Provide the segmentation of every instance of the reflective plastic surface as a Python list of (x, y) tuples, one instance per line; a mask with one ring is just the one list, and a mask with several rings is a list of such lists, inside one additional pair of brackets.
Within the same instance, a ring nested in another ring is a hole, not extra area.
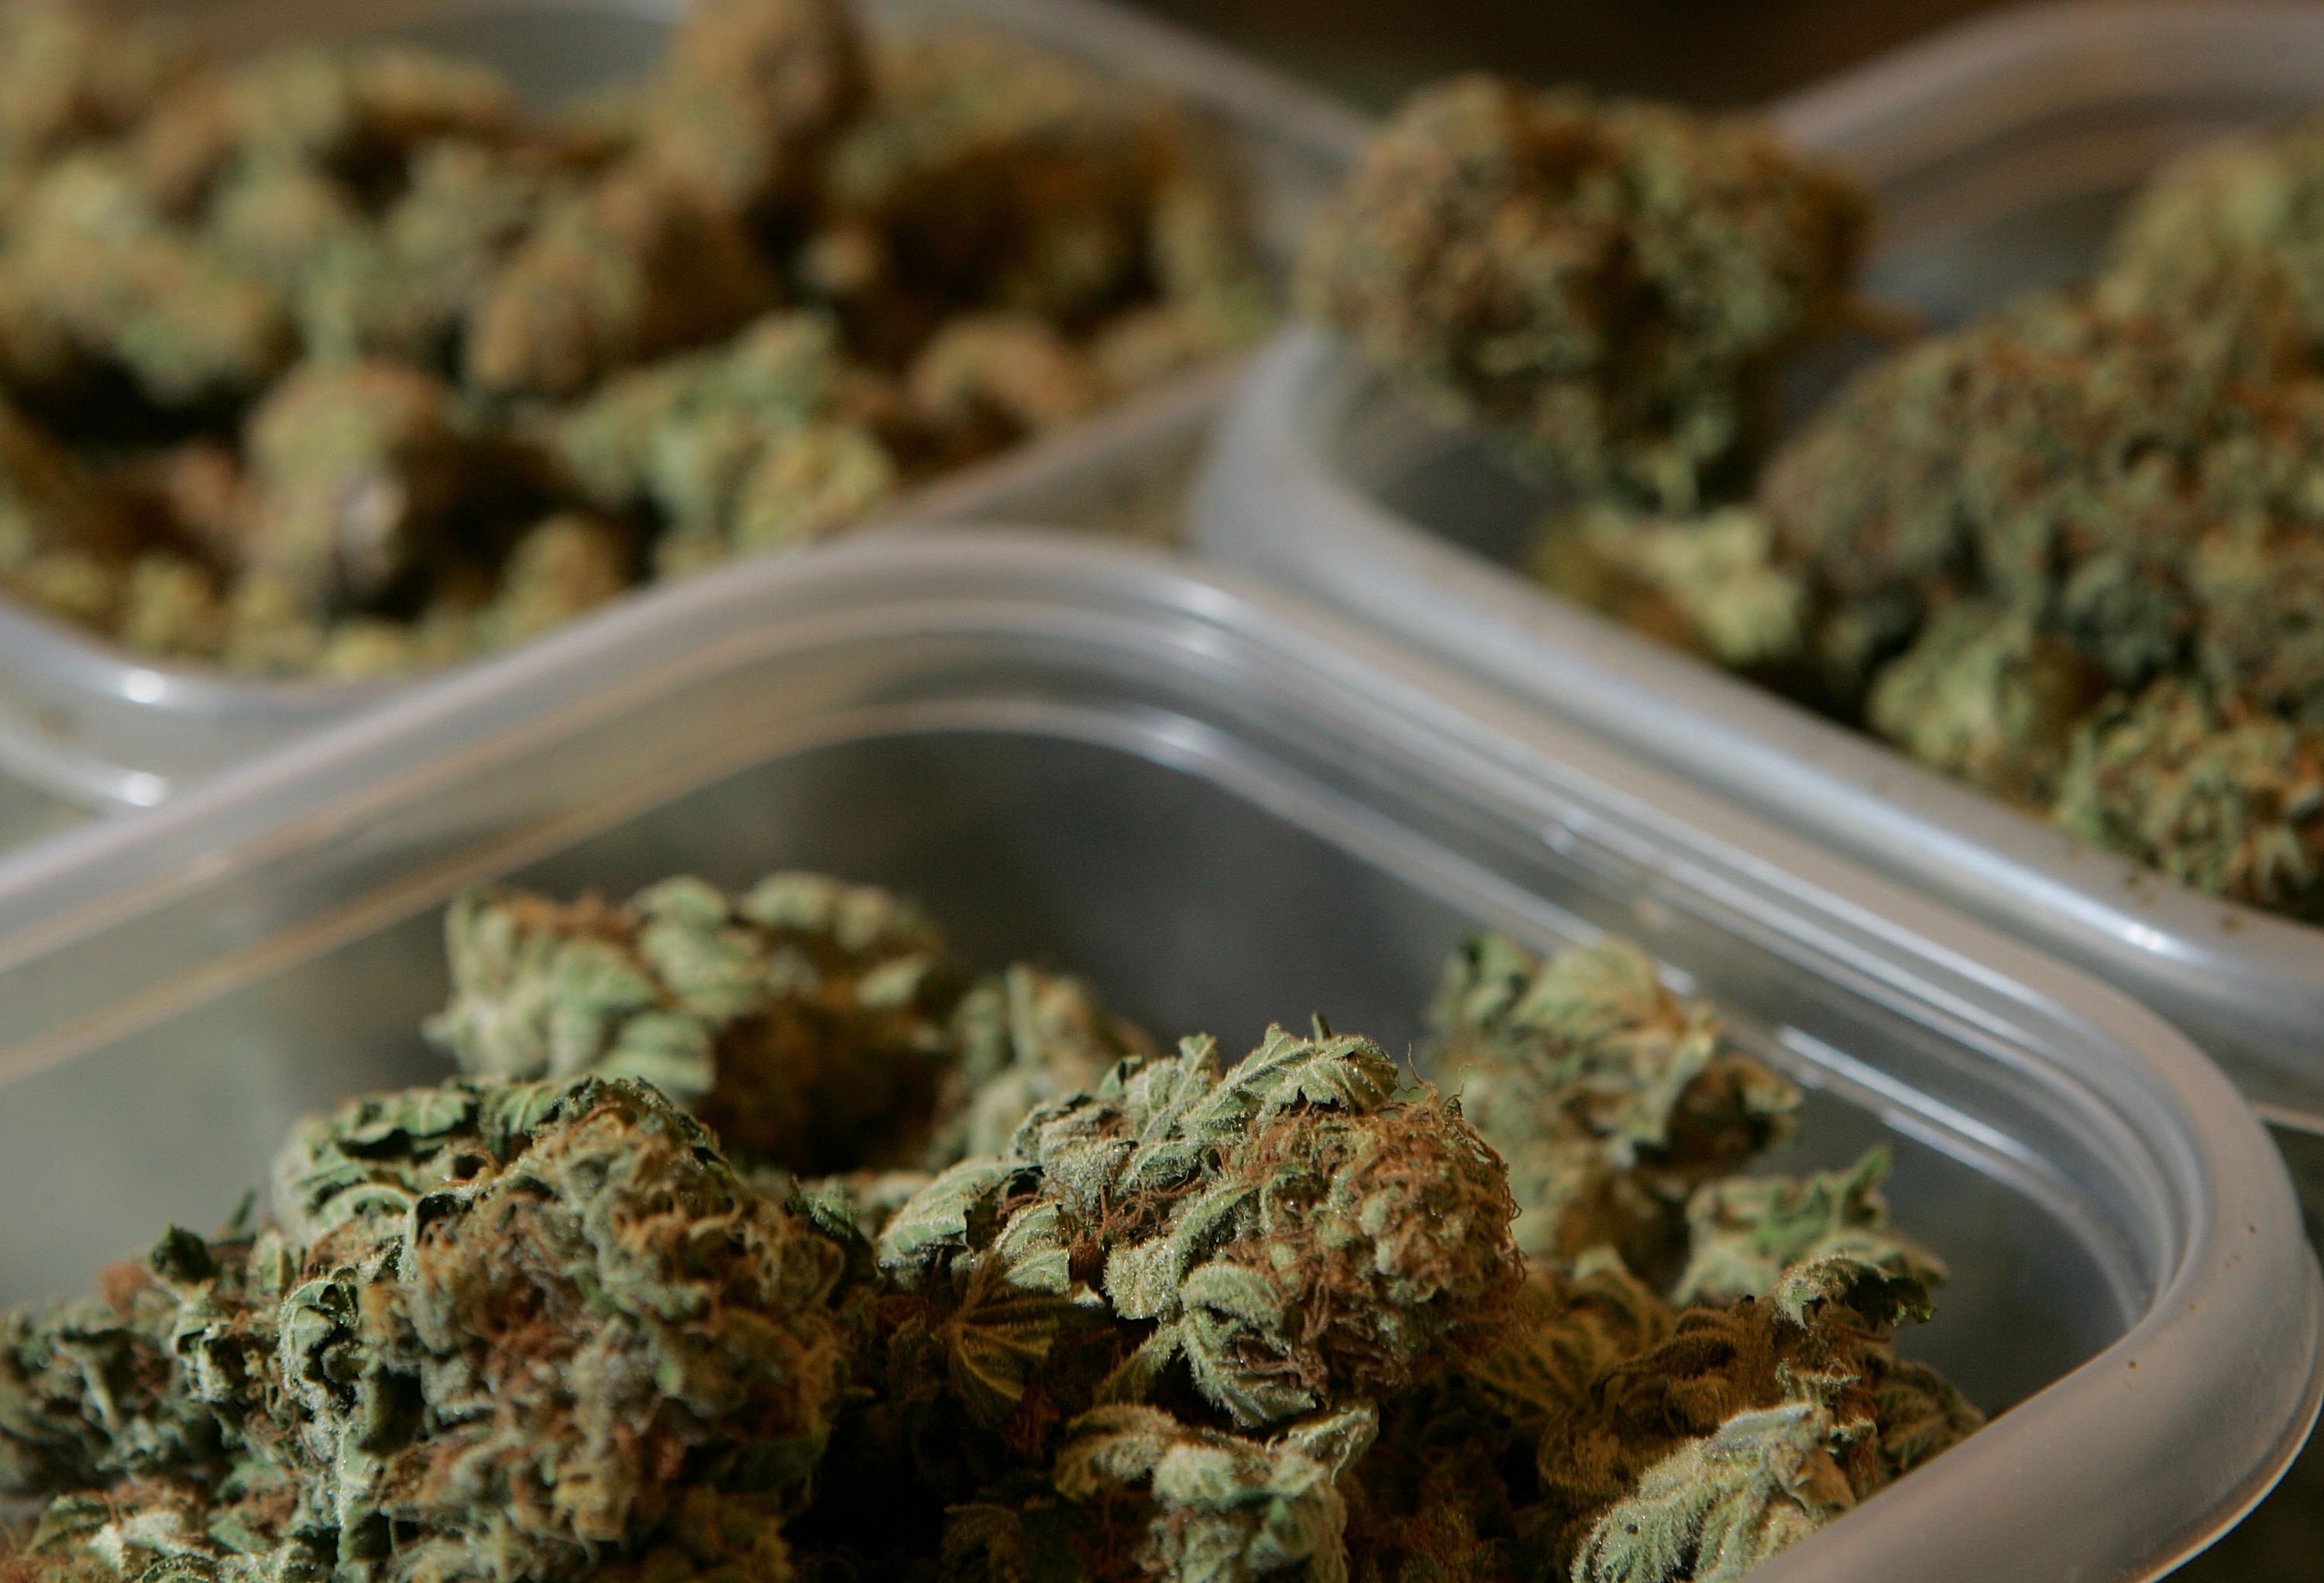
[(2234, 1089), (2174, 1032), (2107, 989), (1328, 616), (1123, 549), (993, 531), (872, 537), (653, 593), (599, 624), (482, 664), (192, 791), (163, 808), (0, 862), (0, 1301), (73, 1290), (170, 1217), (201, 1225), (231, 1208), (293, 1115), (361, 1088), (438, 1075), (414, 1024), (444, 996), (438, 909), (458, 887), (493, 876), (619, 892), (681, 868), (735, 885), (776, 865), (813, 864), (918, 893), (973, 959), (1033, 954), (1094, 977), (1123, 1011), (1166, 1032), (1208, 1028), (1232, 1047), (1316, 1011), (1406, 1049), (1446, 949), (1480, 923), (1546, 946), (1611, 930), (1641, 940), (1681, 986), (1713, 996), (1738, 1036), (1810, 1087), (1812, 1150), (1775, 1165), (1835, 1164), (1885, 1131), (1897, 1140), (1896, 1217), (1952, 1264), (1938, 1319), (1907, 1342), (2002, 1416), (1988, 1429), (1766, 1569), (1766, 1582), (2144, 1578), (2204, 1541), (2265, 1490), (2315, 1412), (2320, 1287), (2282, 1168)]

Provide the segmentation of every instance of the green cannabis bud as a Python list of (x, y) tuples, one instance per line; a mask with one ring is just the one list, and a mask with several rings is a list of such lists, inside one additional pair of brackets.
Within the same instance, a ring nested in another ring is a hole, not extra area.
[(2077, 737), (2061, 781), (2057, 814), (2064, 827), (2100, 846), (2137, 858), (2200, 890), (2310, 919), (2324, 913), (2324, 729), (2277, 718), (2231, 699), (2223, 702), (2204, 686), (2163, 680), (2131, 699), (2118, 700), (2094, 714)]
[(1601, 501), (1554, 514), (1543, 527), (1533, 560), (1534, 574), (1549, 588), (1660, 639), (1746, 671), (1792, 660), (1803, 645), (1806, 618), (1806, 589), (1799, 577), (1777, 562), (1772, 533), (1764, 517), (1748, 507), (1728, 506), (1694, 518), (1646, 514)]
[(1990, 598), (2063, 640), (2105, 680), (2133, 684), (2182, 653), (2194, 622), (2179, 565), (2202, 523), (2246, 512), (2285, 508), (2280, 469), (2247, 465), (2276, 440), (2268, 414), (2145, 322), (2112, 318), (2074, 300), (2052, 299), (1903, 353), (1863, 374), (1769, 466), (1759, 494), (1780, 545), (1831, 614), (1821, 644), (1842, 687), (1858, 686), (1909, 639), (1942, 596)]
[(402, 365), (376, 360), (341, 367), (304, 369), (286, 378), (252, 414), (245, 441), (253, 498), (240, 556), (252, 570), (281, 579), (303, 606), (327, 612), (376, 601), (436, 553), (475, 472), (474, 446), (462, 430), (456, 393), (446, 384)]
[(825, 315), (788, 311), (761, 318), (721, 347), (673, 358), (615, 376), (561, 419), (553, 442), (580, 492), (600, 509), (613, 514), (650, 513), (664, 528), (656, 558), (666, 571), (735, 551), (768, 550), (812, 541), (844, 528), (886, 502), (900, 484), (899, 467), (879, 438), (847, 414), (848, 379), (836, 327)]
[(776, 284), (737, 217), (708, 203), (696, 189), (642, 159), (616, 167), (583, 191), (552, 195), (531, 235), (512, 253), (472, 306), (464, 331), (464, 373), (476, 388), (500, 395), (576, 396), (616, 368), (728, 334), (775, 301)]
[[(47, 1501), (31, 1532), (0, 1533), (0, 1583), (675, 1583), (932, 1576), (949, 1583), (1408, 1583), (1425, 1577), (1672, 1583), (1736, 1578), (1974, 1431), (1981, 1418), (1936, 1372), (1896, 1355), (1895, 1326), (1925, 1314), (1942, 1262), (1887, 1223), (1885, 1146), (1842, 1171), (1755, 1179), (1737, 1170), (1786, 1129), (1798, 1096), (1618, 940), (1540, 958), (1489, 934), (1455, 955), (1434, 1011), (1441, 1061), (1474, 1103), (1478, 1125), (1362, 1036), (1277, 1028), (1231, 1065), (1204, 1036), (1165, 1054), (1080, 981), (1024, 962), (968, 979), (918, 912), (882, 889), (785, 872), (737, 896), (680, 876), (617, 903), (485, 890), (450, 909), (453, 998), (428, 1031), (475, 1076), (359, 1099), (296, 1125), (272, 1166), (273, 1224), (169, 1233), (88, 1300), (0, 1315), (0, 1495)], [(685, 1103), (774, 1148), (736, 1166)]]
[(2054, 794), (2075, 727), (2089, 706), (2094, 688), (2092, 671), (2069, 642), (2044, 633), (2024, 610), (1965, 599), (1935, 609), (1912, 646), (1878, 672), (1865, 706), (1868, 725), (1923, 763), (2019, 803), (2044, 807)]
[(205, 61), (139, 28), (42, 0), (0, 19), (0, 404), (61, 452), (78, 478), (11, 543), (11, 496), (43, 495), (0, 435), (0, 590), (143, 653), (248, 674), (362, 679), (436, 668), (525, 640), (638, 585), (848, 531), (909, 488), (1061, 426), (1264, 332), (1274, 306), (1241, 199), (1239, 149), (1167, 98), (1016, 40), (952, 30), (870, 33), (840, 0), (688, 0), (655, 68), (576, 106), (534, 116), (508, 82), (481, 65), (394, 43), (281, 48), (230, 64)]
[(699, 0), (682, 16), (659, 71), (646, 90), (640, 114), (639, 139), (649, 158), (677, 178), (704, 191), (723, 209), (745, 213), (770, 204), (798, 201), (807, 196), (825, 146), (861, 106), (866, 91), (865, 53), (846, 7), (837, 0)]
[[(407, 185), (382, 214), (365, 223), (328, 182), (303, 198), (279, 175), (254, 190), (247, 227), (275, 237), (273, 274), (285, 283), (309, 359), (327, 364), (382, 356), (438, 372), (456, 368), (459, 338), (466, 321), (515, 247), (530, 235), (550, 194), (563, 191), (558, 163), (543, 150), (474, 138), (447, 137), (423, 144), (410, 156)], [(223, 201), (214, 226), (224, 230), (233, 217)]]
[(1722, 1306), (1770, 1293), (1794, 1265), (1842, 1256), (1886, 1275), (1933, 1289), (1947, 1276), (1942, 1261), (1915, 1242), (1890, 1229), (1879, 1187), (1890, 1166), (1890, 1151), (1877, 1144), (1847, 1171), (1814, 1173), (1803, 1179), (1735, 1177), (1704, 1184), (1688, 1201), (1689, 1259), (1671, 1294), (1677, 1304), (1709, 1303)]
[(1342, 1583), (1350, 1572), (1344, 1544), (1345, 1508), (1337, 1482), (1370, 1445), (1377, 1417), (1370, 1407), (1355, 1407), (1294, 1424), (1264, 1442), (1187, 1426), (1154, 1408), (1120, 1406), (1096, 1409), (1081, 1420), (1059, 1457), (1054, 1479), (1060, 1493), (1080, 1502), (1130, 1490), (1143, 1493), (1153, 1507), (1147, 1542), (1133, 1562), (1142, 1575), (1179, 1583), (1244, 1583), (1268, 1577), (1305, 1579), (1308, 1583)]
[(1451, 960), (1429, 1019), (1437, 1039), (1435, 1072), (1505, 1164), (1518, 1208), (1517, 1238), (1529, 1258), (1568, 1261), (1594, 1247), (1612, 1248), (1633, 1270), (1659, 1273), (1683, 1254), (1683, 1213), (1691, 1192), (1787, 1134), (1799, 1094), (1790, 1083), (1725, 1042), (1709, 1007), (1683, 1000), (1660, 983), (1653, 962), (1635, 947), (1615, 940), (1542, 959), (1504, 936), (1475, 937)]
[(588, 1071), (647, 1079), (689, 1104), (740, 1153), (816, 1174), (873, 1165), (918, 1164), (925, 1153), (945, 1052), (948, 964), (940, 940), (912, 906), (885, 892), (800, 873), (780, 873), (734, 897), (691, 877), (661, 881), (619, 906), (589, 897), (567, 905), (520, 892), (485, 891), (456, 902), (446, 915), (453, 997), (427, 1032), (470, 1073), (505, 1077), (567, 1077)]
[(216, 1243), (175, 1229), (97, 1302), (9, 1319), (6, 1374), (0, 1375), (0, 1463), (14, 1493), (63, 1488), (15, 1565), (33, 1577), (157, 1579), (195, 1563), (223, 1578), (581, 1579), (608, 1554), (641, 1553), (709, 1524), (740, 1547), (731, 1560), (784, 1569), (780, 1521), (798, 1502), (844, 1379), (846, 1353), (834, 1302), (845, 1258), (841, 1245), (737, 1178), (705, 1130), (647, 1085), (588, 1078), (571, 1084), (462, 1084), (369, 1098), (302, 1125), (276, 1167), (286, 1231), (232, 1232)]
[(2324, 498), (2314, 486), (2324, 433), (2324, 121), (2315, 118), (2199, 150), (2163, 170), (2132, 204), (2100, 271), (2073, 290), (2036, 295), (1875, 360), (1770, 452), (1766, 382), (1805, 338), (1840, 327), (1884, 328), (1847, 295), (1864, 213), (1859, 199), (1752, 127), (1469, 78), (1423, 91), (1387, 126), (1309, 249), (1302, 301), (1408, 390), (1489, 431), (1559, 488), (1530, 553), (1531, 572), (1549, 588), (1886, 738), (1916, 759), (2206, 893), (2306, 918), (2318, 907), (2308, 736), (2324, 725)]
[(2097, 290), (2109, 305), (2159, 319), (2195, 352), (2245, 376), (2264, 379), (2283, 374), (2292, 364), (2311, 366), (2324, 345), (2324, 224), (2318, 219), (2319, 196), (2324, 196), (2324, 124), (2310, 116), (2266, 134), (2222, 141), (2172, 161), (2146, 183), (2119, 227)]
[(2310, 893), (2297, 743), (2310, 722), (2324, 720), (2324, 667), (2308, 601), (2324, 571), (2312, 545), (2319, 505), (2309, 480), (2324, 449), (2324, 382), (2239, 383), (2163, 327), (2084, 300), (2052, 299), (1908, 352), (1867, 373), (1769, 467), (1760, 499), (1785, 554), (1811, 586), (1818, 655), (1837, 697), (1860, 697), (1870, 724), (1928, 764), (2057, 817), (2070, 829), (2212, 893), (2296, 912)]
[(1478, 75), (1419, 91), (1382, 128), (1307, 246), (1299, 295), (1308, 315), (1345, 333), (1363, 355), (1458, 419), (1484, 425), (1522, 462), (1578, 489), (1619, 495), (1646, 505), (1687, 511), (1766, 439), (1772, 377), (1784, 356), (1842, 320), (1868, 218), (1864, 197), (1835, 171), (1787, 150), (1751, 120), (1697, 117), (1668, 106), (1592, 99)]
[(896, 313), (923, 315), (974, 304), (1076, 327), (1130, 302), (1148, 269), (1158, 206), (1185, 162), (1172, 108), (1149, 92), (1106, 79), (1062, 56), (987, 33), (953, 27), (874, 54), (871, 110), (834, 145), (826, 172), (830, 201), (827, 238), (853, 237), (865, 257), (833, 283), (859, 302), (890, 295)]
[(1489, 1336), (1517, 1281), (1509, 1198), (1491, 1153), (1451, 1106), (1433, 1098), (1396, 1099), (1397, 1068), (1371, 1041), (1343, 1034), (1299, 1039), (1276, 1027), (1249, 1057), (1222, 1071), (1213, 1041), (1190, 1039), (1173, 1058), (1125, 1060), (1093, 1091), (1035, 1109), (1003, 1158), (970, 1160), (948, 1170), (889, 1222), (877, 1245), (881, 1268), (908, 1291), (1001, 1265), (1012, 1284), (1105, 1302), (1117, 1318), (1157, 1326), (1139, 1349), (1134, 1373), (1150, 1379), (1182, 1359), (1199, 1393), (1241, 1426), (1267, 1425), (1339, 1402), (1397, 1390)]
[(152, 30), (120, 24), (97, 13), (51, 0), (35, 0), (0, 11), (0, 171), (14, 171), (93, 139), (121, 134), (136, 126), (155, 97), (166, 93), (190, 68), (185, 53)]
[(1828, 1413), (1813, 1403), (1799, 1402), (1738, 1413), (1709, 1437), (1689, 1443), (1643, 1474), (1637, 1490), (1598, 1520), (1573, 1566), (1578, 1583), (1653, 1583), (1681, 1577), (1697, 1583), (1731, 1583), (1853, 1504), (1854, 1496), (1828, 1449), (1836, 1433)]
[(1020, 963), (975, 983), (954, 1010), (950, 1035), (954, 1064), (938, 1109), (947, 1119), (935, 1147), (939, 1163), (1005, 1155), (1019, 1125), (1039, 1106), (1094, 1089), (1124, 1058), (1157, 1054), (1145, 1032), (1109, 1012), (1087, 983)]
[[(1540, 1440), (1541, 1521), (1563, 1567), (1577, 1575), (1664, 1579), (1686, 1578), (1688, 1559), (1734, 1546), (1725, 1564), (1736, 1569), (1794, 1541), (1973, 1431), (1983, 1421), (1933, 1370), (1897, 1358), (1890, 1340), (1898, 1319), (1927, 1315), (1926, 1290), (1911, 1275), (1890, 1276), (1842, 1254), (1792, 1266), (1766, 1298), (1683, 1311), (1667, 1336), (1600, 1373), (1582, 1410), (1551, 1424)], [(1757, 1421), (1743, 1416), (1797, 1405), (1813, 1410)], [(1610, 1527), (1600, 1519), (1618, 1510), (1623, 1516)]]
[(69, 348), (69, 361), (59, 383), (73, 383), (102, 371), (125, 376), (144, 399), (163, 409), (193, 408), (246, 397), (288, 365), (296, 347), (284, 303), (258, 276), (236, 267), (159, 211), (139, 186), (134, 171), (117, 153), (88, 151), (64, 155), (42, 171), (10, 216), (0, 264), (19, 310), (54, 346)]

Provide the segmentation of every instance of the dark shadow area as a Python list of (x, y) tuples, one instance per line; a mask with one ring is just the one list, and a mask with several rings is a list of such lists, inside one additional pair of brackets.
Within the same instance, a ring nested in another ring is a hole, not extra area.
[(1999, 7), (1991, 0), (1897, 0), (1879, 5), (1840, 0), (1450, 0), (1420, 7), (1391, 0), (1139, 0), (1145, 8), (1203, 31), (1350, 97), (1379, 108), (1430, 77), (1483, 68), (1541, 81), (1577, 81), (1610, 92), (1674, 98), (1704, 106), (1738, 106), (1764, 102), (1936, 28)]

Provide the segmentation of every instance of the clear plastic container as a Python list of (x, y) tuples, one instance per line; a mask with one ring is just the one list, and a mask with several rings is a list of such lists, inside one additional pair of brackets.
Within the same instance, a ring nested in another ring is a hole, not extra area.
[[(247, 680), (143, 659), (14, 601), (0, 601), (0, 772), (50, 795), (96, 808), (152, 806), (196, 778), (408, 687), (410, 683)], [(1360, 138), (1360, 120), (1322, 97), (1165, 24), (1102, 0), (862, 0), (875, 29), (964, 22), (998, 28), (1073, 54), (1125, 78), (1167, 88), (1223, 126), (1240, 162), (1261, 255), (1280, 270), (1314, 203), (1328, 190)], [(194, 35), (228, 55), (300, 39), (394, 36), (489, 61), (536, 102), (549, 102), (640, 71), (654, 59), (682, 0), (165, 0), (146, 6), (184, 23)], [(1230, 366), (1170, 380), (1084, 425), (938, 483), (899, 504), (891, 520), (986, 518), (1051, 521), (1154, 536), (1175, 529), (1177, 498), (1203, 426), (1229, 385)]]
[[(2196, 893), (1914, 764), (1902, 754), (1549, 594), (1511, 569), (1544, 503), (1464, 436), (1432, 422), (1366, 375), (1336, 342), (1296, 330), (1278, 339), (1219, 426), (1196, 493), (1194, 537), (1204, 552), (1299, 587), (1771, 818), (2096, 971), (2171, 1016), (2221, 1060), (2272, 1119), (2324, 1127), (2324, 930)], [(1876, 189), (1884, 222), (1870, 274), (1875, 294), (1919, 304), (1941, 325), (2015, 292), (2086, 272), (2126, 195), (2158, 162), (2184, 148), (2324, 103), (2324, 6), (2215, 3), (2064, 5), (2011, 11), (1915, 45), (1775, 107), (1775, 119), (1795, 141), (1847, 162)]]
[(438, 908), (457, 888), (492, 877), (617, 893), (678, 869), (735, 886), (778, 865), (815, 865), (918, 893), (976, 961), (1030, 954), (1093, 976), (1125, 1013), (1161, 1031), (1211, 1029), (1232, 1048), (1315, 1011), (1406, 1048), (1448, 948), (1480, 923), (1548, 946), (1615, 930), (1643, 941), (1682, 987), (1714, 996), (1738, 1035), (1809, 1088), (1808, 1143), (1775, 1168), (1837, 1164), (1884, 1133), (1896, 1143), (1895, 1212), (1952, 1265), (1937, 1320), (1906, 1340), (2001, 1416), (1985, 1430), (1765, 1569), (1766, 1583), (2141, 1579), (2206, 1542), (2265, 1491), (2316, 1412), (2324, 1294), (2282, 1165), (2231, 1085), (2180, 1035), (2113, 991), (1320, 612), (1122, 547), (991, 531), (873, 536), (678, 588), (464, 672), (218, 778), (136, 819), (108, 821), (0, 865), (0, 1302), (80, 1289), (100, 1258), (141, 1245), (166, 1218), (202, 1225), (233, 1207), (293, 1116), (366, 1087), (429, 1080), (442, 1070), (413, 1030), (445, 995)]

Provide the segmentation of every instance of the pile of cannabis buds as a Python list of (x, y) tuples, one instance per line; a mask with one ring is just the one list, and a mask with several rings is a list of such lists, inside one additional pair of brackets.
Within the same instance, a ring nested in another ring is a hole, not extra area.
[(280, 51), (222, 69), (145, 32), (42, 1), (0, 7), (0, 589), (145, 652), (254, 673), (371, 675), (439, 662), (540, 632), (646, 579), (833, 532), (917, 481), (1086, 415), (1123, 393), (1258, 333), (1270, 311), (1215, 136), (1154, 95), (1004, 39), (957, 31), (862, 38), (840, 0), (695, 0), (650, 78), (551, 118), (528, 115), (507, 85), (479, 67), (399, 46)]
[(782, 1583), (788, 1579), (1388, 1583), (1730, 1579), (1960, 1440), (1981, 1419), (1940, 1375), (1892, 1350), (1895, 1323), (1924, 1313), (1941, 1265), (1886, 1224), (1880, 1149), (1849, 1170), (1793, 1180), (1737, 1173), (1789, 1130), (1800, 1096), (1618, 941), (1542, 958), (1489, 935), (1455, 955), (1431, 1016), (1439, 1091), (1414, 1084), (1367, 1038), (1277, 1029), (1232, 1063), (1204, 1036), (1165, 1052), (1075, 981), (1026, 964), (973, 977), (914, 909), (886, 892), (788, 872), (737, 896), (679, 877), (617, 904), (490, 890), (455, 904), (447, 922), (454, 995), (425, 1031), (468, 1074), (442, 1087), (366, 1097), (296, 1128), (274, 1167), (272, 1224), (167, 1236), (87, 1300), (0, 1320), (0, 1490), (48, 1503), (0, 1556), (0, 1583)]
[[(1305, 309), (1453, 419), (1477, 424), (1557, 497), (1535, 562), (1550, 586), (1895, 742), (1917, 757), (2205, 892), (2309, 919), (2324, 919), (2324, 121), (2202, 151), (2162, 171), (2132, 206), (2098, 275), (2077, 289), (2024, 300), (1957, 332), (1916, 340), (1853, 295), (1869, 203), (1840, 173), (1784, 148), (1759, 125), (1469, 78), (1420, 92), (1382, 131), (1312, 245), (1300, 282)], [(1894, 345), (1779, 445), (1777, 399), (1848, 338), (1873, 332)]]

